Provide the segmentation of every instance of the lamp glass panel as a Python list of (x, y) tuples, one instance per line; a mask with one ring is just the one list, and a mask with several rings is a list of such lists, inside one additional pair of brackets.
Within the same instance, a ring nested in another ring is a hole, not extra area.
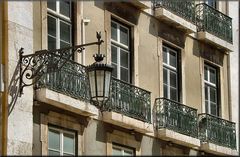
[(103, 96), (104, 82), (104, 70), (96, 70), (97, 85), (97, 96)]
[(111, 72), (110, 71), (106, 71), (105, 74), (105, 88), (104, 86), (105, 90), (105, 97), (107, 97), (108, 99), (109, 95), (110, 85), (111, 81), (110, 83), (111, 76)]
[(91, 93), (91, 97), (96, 97), (96, 91), (95, 78), (95, 71), (90, 71), (89, 74), (89, 80)]

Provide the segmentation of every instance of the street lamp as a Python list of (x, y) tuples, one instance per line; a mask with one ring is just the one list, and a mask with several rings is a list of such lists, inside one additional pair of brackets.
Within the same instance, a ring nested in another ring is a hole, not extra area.
[[(97, 37), (98, 41), (90, 43), (69, 47), (59, 49), (51, 50), (44, 50), (38, 51), (33, 54), (27, 55), (23, 55), (23, 47), (19, 51), (19, 64), (20, 68), (19, 86), (20, 97), (23, 92), (23, 88), (34, 84), (45, 74), (51, 72), (57, 72), (68, 62), (75, 52), (81, 53), (84, 47), (92, 45), (98, 45), (98, 53), (94, 55), (95, 63), (92, 64), (86, 67), (86, 70), (88, 78), (90, 89), (89, 94), (90, 92), (90, 100), (99, 110), (103, 111), (105, 110), (104, 106), (105, 106), (110, 95), (110, 88), (112, 72), (113, 69), (112, 66), (102, 63), (105, 56), (102, 54), (100, 54), (100, 45), (104, 42), (101, 39), (101, 33), (97, 31)], [(53, 67), (51, 71), (47, 70), (49, 67)], [(30, 82), (27, 80), (31, 80)]]

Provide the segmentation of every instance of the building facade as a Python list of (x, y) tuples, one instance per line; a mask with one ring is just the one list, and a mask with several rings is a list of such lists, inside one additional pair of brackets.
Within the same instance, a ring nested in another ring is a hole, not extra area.
[[(239, 74), (239, 1), (177, 1), (173, 0), (145, 1), (136, 0), (131, 2), (123, 1), (114, 2), (105, 1), (0, 1), (0, 16), (1, 78), (1, 153), (9, 155), (238, 155), (239, 117), (239, 90), (238, 86)], [(97, 46), (86, 47), (81, 53), (75, 53), (63, 66), (60, 70), (54, 70), (58, 65), (55, 59), (51, 56), (40, 55), (39, 50), (50, 50), (56, 52), (61, 48), (88, 43), (96, 41), (96, 31), (101, 31), (104, 42), (101, 47), (101, 53), (105, 54), (104, 62), (114, 67), (111, 83), (111, 96), (107, 104), (112, 110), (101, 112), (91, 103), (89, 95), (89, 86), (85, 68), (94, 62), (92, 57), (97, 51)], [(43, 65), (34, 80), (25, 80), (33, 74), (26, 75), (30, 69), (23, 71), (26, 76), (23, 83), (34, 85), (24, 87), (21, 94), (19, 84), (22, 65), (35, 63)], [(22, 47), (25, 55), (36, 54), (31, 61), (20, 57), (19, 52)]]

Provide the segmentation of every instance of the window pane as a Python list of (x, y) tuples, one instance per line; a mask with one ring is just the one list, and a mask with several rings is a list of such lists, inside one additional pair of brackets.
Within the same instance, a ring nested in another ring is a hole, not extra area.
[(177, 89), (173, 88), (170, 87), (170, 99), (176, 101), (177, 101)]
[(112, 151), (112, 155), (123, 155), (121, 153), (121, 149), (115, 148), (113, 148)]
[(68, 134), (64, 134), (64, 140), (63, 138), (64, 144), (63, 151), (69, 153), (74, 153), (74, 135)]
[(123, 66), (127, 68), (128, 68), (128, 55), (129, 53), (121, 49), (120, 51), (121, 53), (120, 52), (121, 59), (120, 57), (121, 61), (121, 66)]
[(48, 151), (48, 155), (51, 156), (60, 156), (60, 152), (49, 150)]
[(208, 89), (206, 85), (205, 86), (205, 100), (208, 100)]
[(111, 61), (117, 64), (117, 47), (113, 46), (111, 46)]
[(60, 48), (63, 48), (71, 46), (70, 44), (62, 41), (60, 43)]
[(216, 77), (215, 70), (211, 69), (210, 70), (210, 82), (216, 84)]
[(210, 88), (210, 101), (215, 102), (216, 102), (216, 89), (212, 88)]
[(56, 19), (50, 16), (47, 16), (47, 20), (48, 30), (48, 34), (52, 35), (52, 36), (56, 37)]
[(68, 17), (70, 17), (70, 2), (68, 1), (63, 1), (61, 0), (60, 3), (60, 13)]
[(177, 77), (176, 73), (172, 72), (170, 72), (170, 85), (171, 87), (175, 87), (176, 89), (177, 85)]
[(60, 150), (60, 133), (57, 131), (53, 130), (49, 130), (48, 147), (53, 149)]
[(117, 41), (117, 25), (116, 24), (112, 22), (111, 25), (111, 38)]
[(164, 97), (167, 98), (168, 98), (168, 86), (164, 84)]
[(208, 101), (205, 101), (205, 107), (206, 113), (209, 113), (208, 108)]
[(204, 78), (207, 82), (208, 80), (208, 71), (206, 66), (204, 66)]
[(215, 103), (211, 103), (211, 114), (217, 116), (217, 105)]
[(121, 69), (121, 80), (128, 82), (128, 69), (122, 68)]
[(71, 30), (70, 25), (62, 22), (60, 20), (60, 39), (65, 41), (69, 43), (70, 43), (71, 39), (70, 40), (71, 35), (70, 37)]
[(56, 11), (56, 1), (47, 1), (47, 6), (48, 8), (53, 10)]
[(64, 156), (74, 156), (74, 154), (71, 154), (63, 153)]
[(128, 150), (130, 151), (125, 150), (124, 152), (124, 156), (133, 156), (133, 151)]
[(167, 69), (164, 68), (163, 71), (163, 83), (168, 84), (168, 80), (167, 77), (168, 79), (167, 74)]
[(170, 65), (174, 67), (176, 67), (177, 63), (177, 59), (176, 61), (177, 58), (176, 55), (177, 54), (172, 51), (171, 50), (169, 54), (170, 58)]
[[(168, 63), (167, 60), (167, 52), (165, 51), (163, 51), (163, 62), (167, 64)], [(167, 49), (165, 48), (164, 48), (165, 50)]]
[(117, 65), (113, 63), (112, 62), (113, 69), (114, 67), (113, 71), (112, 76), (116, 78), (118, 78), (117, 75)]
[(52, 37), (48, 36), (48, 48), (49, 50), (54, 49), (56, 49), (56, 39)]
[(128, 29), (125, 28), (120, 26), (120, 43), (121, 43), (128, 46)]

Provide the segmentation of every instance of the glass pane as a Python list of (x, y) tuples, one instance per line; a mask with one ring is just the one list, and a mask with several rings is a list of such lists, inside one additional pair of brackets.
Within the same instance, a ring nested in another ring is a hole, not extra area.
[(48, 140), (49, 140), (48, 143), (48, 147), (53, 149), (60, 150), (60, 133), (58, 131), (52, 130), (49, 129), (49, 131), (48, 135), (49, 133), (48, 137), (49, 135)]
[(128, 68), (128, 57), (129, 53), (128, 52), (121, 49), (120, 52), (121, 59), (120, 57), (121, 61), (121, 66), (123, 66), (127, 68)]
[(125, 28), (120, 26), (120, 43), (121, 43), (128, 46), (128, 29)]
[(60, 21), (60, 39), (66, 41), (66, 42), (70, 43), (71, 39), (69, 38), (71, 37), (70, 32), (71, 34), (71, 29), (70, 25)]
[(121, 153), (121, 149), (117, 148), (113, 148), (112, 151), (112, 155), (123, 155)]
[(212, 88), (210, 88), (210, 100), (211, 102), (215, 102), (216, 104), (216, 89)]
[(47, 1), (47, 6), (48, 8), (53, 10), (56, 11), (56, 1)]
[(205, 100), (208, 100), (208, 88), (205, 84)]
[(63, 153), (64, 156), (74, 156), (74, 154), (71, 154)]
[(167, 98), (168, 98), (168, 86), (166, 85), (164, 85), (164, 97)]
[(177, 85), (177, 77), (176, 73), (172, 72), (170, 72), (170, 85), (171, 87), (175, 87), (176, 89)]
[(112, 22), (111, 25), (111, 38), (117, 41), (117, 25), (116, 24)]
[(217, 116), (217, 105), (215, 103), (211, 103), (211, 114)]
[(48, 155), (51, 156), (60, 156), (60, 152), (49, 150), (48, 151)]
[(121, 69), (121, 80), (128, 82), (128, 69), (122, 68)]
[(168, 79), (167, 74), (167, 69), (164, 68), (163, 71), (163, 83), (168, 84), (168, 80), (167, 77)]
[(56, 49), (56, 38), (55, 38), (48, 36), (48, 48), (49, 50), (54, 49)]
[(205, 101), (205, 107), (206, 113), (209, 113), (208, 108), (208, 101)]
[(208, 80), (208, 71), (206, 66), (204, 66), (204, 78), (207, 82)]
[(111, 61), (117, 64), (117, 47), (113, 46), (111, 46)]
[(170, 65), (174, 67), (177, 67), (177, 60), (176, 53), (175, 53), (172, 51), (171, 50), (169, 54), (170, 60)]
[(216, 75), (215, 70), (211, 69), (210, 70), (210, 82), (216, 84)]
[(125, 150), (124, 152), (124, 156), (133, 156), (133, 151), (128, 150), (130, 151)]
[(170, 99), (173, 100), (177, 101), (177, 89), (173, 88), (170, 87)]
[(74, 135), (68, 134), (64, 134), (64, 139), (63, 140), (64, 142), (63, 151), (69, 153), (74, 153), (74, 148), (75, 150), (74, 145)]
[(71, 46), (70, 44), (62, 41), (60, 43), (60, 48), (63, 48)]
[(104, 80), (104, 71), (100, 70), (96, 70), (97, 82), (97, 92), (98, 96), (103, 96), (103, 92)]
[(113, 71), (112, 76), (116, 78), (118, 78), (117, 75), (117, 65), (113, 63), (112, 62), (113, 69), (114, 67)]
[[(166, 48), (165, 48), (164, 47), (163, 52), (163, 62), (167, 64), (168, 63), (167, 60), (167, 55)], [(164, 50), (165, 49), (165, 51)]]
[(50, 34), (52, 36), (56, 37), (56, 19), (50, 16), (47, 16), (47, 20), (48, 30), (48, 34)]
[(60, 3), (60, 13), (68, 17), (70, 17), (70, 2), (68, 1), (63, 1), (61, 0)]

